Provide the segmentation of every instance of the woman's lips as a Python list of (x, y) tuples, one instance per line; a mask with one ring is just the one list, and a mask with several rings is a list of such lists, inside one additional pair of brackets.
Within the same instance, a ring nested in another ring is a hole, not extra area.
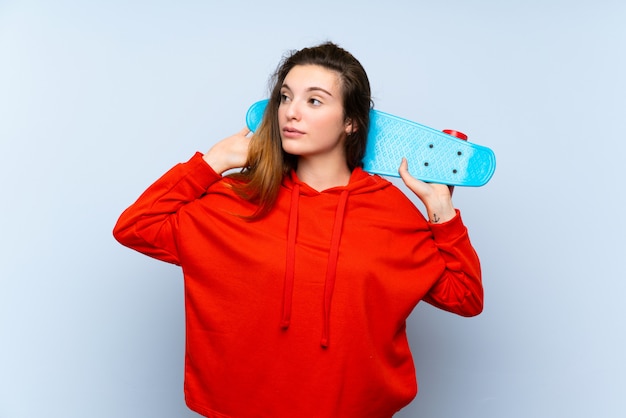
[(305, 133), (292, 127), (284, 127), (283, 130), (283, 135), (288, 138), (297, 138), (303, 135)]

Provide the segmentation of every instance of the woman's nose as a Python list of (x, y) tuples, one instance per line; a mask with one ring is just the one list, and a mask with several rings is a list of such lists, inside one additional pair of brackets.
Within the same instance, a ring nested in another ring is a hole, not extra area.
[(292, 101), (287, 104), (286, 103), (287, 108), (285, 113), (288, 119), (299, 119), (300, 115), (300, 111), (298, 106), (295, 101)]

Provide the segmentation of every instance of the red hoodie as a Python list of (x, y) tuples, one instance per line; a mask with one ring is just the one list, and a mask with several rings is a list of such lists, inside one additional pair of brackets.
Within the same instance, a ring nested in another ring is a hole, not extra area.
[(152, 257), (182, 266), (185, 282), (186, 332), (185, 390), (187, 406), (204, 416), (219, 418), (315, 418), (387, 418), (409, 403), (417, 393), (415, 371), (405, 331), (405, 321), (420, 299), (463, 316), (474, 316), (482, 311), (483, 297), (479, 261), (458, 212), (455, 218), (444, 224), (431, 225), (401, 191), (385, 179), (355, 169), (348, 185), (318, 192), (298, 180), (294, 173), (284, 179), (275, 207), (266, 217), (250, 222), (239, 216), (252, 214), (254, 206), (238, 197), (230, 186), (235, 181), (216, 174), (198, 152), (186, 163), (178, 164), (152, 185), (121, 216), (113, 232), (119, 242)]

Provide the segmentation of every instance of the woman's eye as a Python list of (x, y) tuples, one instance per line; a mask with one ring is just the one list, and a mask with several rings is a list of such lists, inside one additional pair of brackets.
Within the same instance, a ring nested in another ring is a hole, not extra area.
[(317, 99), (312, 98), (311, 100), (310, 98), (310, 103), (315, 106), (317, 106), (321, 105), (321, 102)]
[(287, 102), (289, 99), (288, 95), (282, 94), (280, 96), (280, 101), (283, 103)]

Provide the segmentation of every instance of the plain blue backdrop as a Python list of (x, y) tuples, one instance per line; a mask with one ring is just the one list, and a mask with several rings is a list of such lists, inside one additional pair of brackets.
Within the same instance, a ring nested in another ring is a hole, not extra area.
[(194, 417), (183, 401), (184, 312), (181, 273), (177, 268), (149, 259), (116, 244), (110, 232), (118, 216), (150, 183), (171, 166), (242, 128), (247, 106), (265, 96), (268, 78), (285, 52), (331, 39), (354, 53), (368, 70), (377, 108), (440, 129), (451, 128), (466, 132), (471, 140), (493, 148), (499, 164), (491, 183), (482, 188), (457, 188), (454, 195), (482, 261), (486, 296), (485, 312), (475, 319), (462, 318), (419, 304), (408, 325), (421, 390), (414, 402), (397, 416), (439, 418), (626, 417), (624, 352), (626, 227), (623, 215), (626, 96), (626, 3), (620, 0), (530, 0), (296, 1), (0, 0), (0, 418), (56, 417), (61, 418)]

